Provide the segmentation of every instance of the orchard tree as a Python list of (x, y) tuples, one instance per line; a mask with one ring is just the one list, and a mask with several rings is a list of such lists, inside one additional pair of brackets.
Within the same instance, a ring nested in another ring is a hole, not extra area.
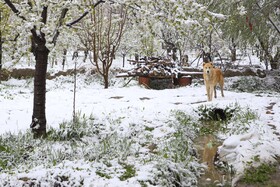
[[(115, 57), (117, 51), (120, 45), (120, 43), (125, 31), (125, 27), (127, 19), (127, 7), (125, 4), (106, 2), (96, 8), (90, 12), (89, 19), (85, 19), (82, 24), (83, 30), (78, 33), (79, 37), (84, 45), (83, 47), (93, 55), (93, 58), (90, 58), (91, 62), (96, 68), (98, 72), (103, 78), (104, 84), (104, 88), (109, 88), (109, 71)], [(90, 1), (87, 2), (90, 4)]]
[(3, 65), (2, 56), (3, 58), (3, 45), (5, 40), (4, 38), (9, 29), (8, 21), (9, 19), (9, 11), (4, 5), (1, 1), (0, 3), (0, 72), (1, 74), (1, 70)]
[(0, 72), (2, 68), (2, 53), (3, 55), (2, 45), (4, 41), (3, 42), (2, 32), (4, 31), (1, 31), (5, 29), (3, 28), (5, 27), (1, 26), (6, 24), (3, 24), (3, 20), (2, 17), (3, 11), (1, 10), (4, 10), (3, 7), (2, 3), (0, 3), (0, 9), (1, 7), (0, 12)]
[[(141, 3), (135, 4), (135, 14), (140, 14), (142, 19), (137, 23), (134, 23), (141, 28), (145, 24), (148, 31), (152, 35), (154, 40), (162, 43), (159, 45), (165, 48), (167, 53), (171, 52), (174, 60), (176, 59), (175, 54), (178, 50), (181, 59), (186, 52), (199, 46), (210, 52), (212, 44), (209, 38), (212, 32), (212, 37), (218, 37), (218, 33), (214, 27), (220, 22), (226, 19), (226, 16), (210, 11), (207, 6), (202, 3), (199, 3), (195, 0), (179, 0), (175, 1), (165, 0), (157, 1), (151, 0), (147, 0)], [(148, 35), (146, 30), (142, 35)], [(141, 30), (139, 29), (141, 34)], [(138, 37), (139, 33), (137, 33)]]
[[(9, 8), (2, 2), (0, 2), (0, 71), (2, 68), (4, 63), (4, 59), (6, 59), (8, 57), (14, 57), (14, 55), (9, 53), (8, 48), (9, 50), (15, 48), (16, 44), (15, 44), (19, 35), (18, 32), (17, 32), (11, 29), (10, 22), (12, 19), (11, 12)], [(14, 22), (12, 22), (15, 24), (18, 24)]]
[(256, 38), (264, 54), (263, 55), (265, 63), (269, 63), (272, 69), (279, 69), (280, 59), (280, 9), (278, 0), (270, 0), (260, 1), (261, 0), (253, 2), (249, 1), (248, 5), (244, 3), (248, 10), (247, 13), (247, 21), (249, 25), (249, 28)]
[[(38, 1), (26, 0), (15, 3), (9, 0), (4, 0), (6, 4), (17, 16), (22, 22), (21, 32), (25, 35), (20, 37), (31, 37), (31, 50), (35, 58), (36, 63), (35, 67), (34, 84), (34, 89), (33, 110), (32, 121), (30, 126), (35, 138), (45, 137), (46, 133), (46, 117), (45, 113), (46, 95), (46, 79), (48, 60), (49, 54), (56, 44), (62, 28), (65, 27), (65, 21), (67, 13), (69, 9), (75, 7), (75, 4), (70, 0), (61, 1), (57, 0), (53, 1)], [(86, 15), (86, 11), (81, 18), (74, 21), (68, 24), (69, 27), (79, 21), (82, 17)], [(99, 1), (95, 4), (96, 6), (103, 1)], [(27, 35), (25, 34), (30, 33)]]
[(3, 14), (2, 9), (4, 8), (2, 8), (3, 6), (1, 2), (0, 6), (1, 10), (0, 8), (0, 72), (2, 68), (2, 53), (3, 55), (2, 45), (4, 41), (3, 42), (2, 32), (4, 31), (1, 31), (5, 29), (1, 28), (3, 27), (1, 26), (6, 24), (3, 24), (2, 15)]
[(245, 46), (249, 45), (254, 48), (259, 48), (260, 52), (260, 56), (261, 61), (264, 60), (266, 65), (270, 64), (272, 69), (279, 69), (280, 51), (280, 15), (280, 5), (278, 0), (249, 0), (247, 1), (217, 1), (215, 8), (222, 13), (228, 15), (228, 18), (221, 26), (224, 36), (228, 38), (229, 41), (231, 41), (233, 47), (238, 45), (241, 46)]

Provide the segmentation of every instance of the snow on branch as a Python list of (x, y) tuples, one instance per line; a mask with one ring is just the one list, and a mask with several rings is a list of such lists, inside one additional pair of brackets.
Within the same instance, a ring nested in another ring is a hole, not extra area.
[(89, 12), (90, 11), (87, 11), (85, 12), (77, 19), (71, 22), (66, 24), (66, 26), (70, 27), (75, 24), (77, 23), (86, 16)]
[(68, 13), (68, 8), (64, 8), (61, 13), (59, 20), (59, 24), (56, 29), (55, 32), (52, 42), (52, 43), (56, 44), (57, 39), (60, 33), (59, 32), (58, 28), (62, 26), (63, 22), (63, 20), (66, 16), (67, 11)]
[[(90, 11), (87, 11), (85, 12), (77, 19), (71, 22), (66, 24), (66, 26), (70, 27), (75, 24), (77, 23), (86, 16), (89, 12)], [(93, 8), (97, 7), (99, 4), (104, 3), (106, 2), (104, 0), (100, 0), (94, 4)]]
[(26, 20), (26, 18), (20, 15), (20, 14), (19, 10), (17, 10), (13, 3), (9, 0), (4, 0), (5, 2), (15, 14), (24, 20)]
[(280, 34), (280, 30), (272, 20), (269, 16), (269, 14), (267, 17), (265, 13), (263, 13), (262, 8), (256, 1), (256, 4), (260, 10), (261, 13), (265, 16), (266, 16), (269, 21), (273, 26), (278, 33), (279, 34)]
[(44, 6), (43, 9), (41, 16), (42, 17), (42, 21), (45, 25), (47, 21), (47, 13), (48, 7), (46, 6)]

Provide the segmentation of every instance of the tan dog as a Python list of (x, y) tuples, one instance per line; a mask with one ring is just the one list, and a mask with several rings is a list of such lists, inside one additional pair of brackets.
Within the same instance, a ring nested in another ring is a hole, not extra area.
[(219, 84), (221, 90), (221, 94), (223, 98), (224, 97), (223, 88), (224, 84), (224, 80), (223, 75), (221, 69), (217, 68), (214, 67), (212, 63), (213, 62), (208, 62), (210, 63), (204, 63), (203, 66), (203, 75), (204, 81), (206, 88), (208, 99), (208, 101), (212, 101), (213, 95), (213, 91), (215, 99), (217, 97), (216, 92), (216, 85)]

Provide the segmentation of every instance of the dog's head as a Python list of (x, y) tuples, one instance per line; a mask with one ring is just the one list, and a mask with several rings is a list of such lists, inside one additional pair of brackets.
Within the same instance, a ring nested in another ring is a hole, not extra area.
[(211, 62), (207, 63), (204, 63), (203, 66), (204, 73), (209, 74), (210, 74), (212, 70), (214, 67), (213, 63)]

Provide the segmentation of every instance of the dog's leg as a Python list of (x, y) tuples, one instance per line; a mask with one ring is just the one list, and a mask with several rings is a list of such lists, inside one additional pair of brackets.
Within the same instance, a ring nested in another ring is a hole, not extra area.
[(208, 85), (206, 85), (206, 89), (208, 101), (210, 101), (210, 86)]
[(216, 86), (214, 86), (214, 97), (217, 98), (216, 90)]
[(208, 101), (212, 101), (214, 89), (214, 88), (211, 84), (209, 91), (210, 92), (209, 96)]
[(222, 97), (224, 97), (223, 86), (224, 86), (224, 82), (222, 82), (224, 81), (220, 82), (220, 86), (221, 92)]

